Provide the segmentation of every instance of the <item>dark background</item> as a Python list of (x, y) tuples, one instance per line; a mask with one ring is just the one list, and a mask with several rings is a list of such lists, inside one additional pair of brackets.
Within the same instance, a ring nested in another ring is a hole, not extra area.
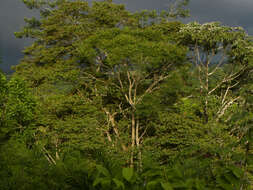
[[(31, 43), (31, 40), (25, 39), (16, 39), (13, 33), (21, 28), (25, 24), (23, 20), (24, 17), (38, 16), (38, 12), (30, 10), (25, 7), (21, 0), (0, 0), (0, 54), (2, 57), (3, 64), (0, 65), (0, 67), (3, 71), (8, 73), (11, 72), (11, 66), (17, 64), (22, 57), (22, 52), (23, 48)], [(253, 24), (252, 20), (253, 12), (253, 0), (190, 0), (190, 3), (188, 7), (190, 10), (191, 17), (184, 20), (184, 22), (197, 21), (201, 23), (206, 22), (215, 21), (219, 21), (225, 25), (232, 26), (242, 26), (249, 34), (253, 34)], [(157, 10), (166, 9), (168, 4), (168, 0), (117, 0), (114, 2), (126, 4), (127, 9), (134, 11), (142, 9), (155, 9)]]

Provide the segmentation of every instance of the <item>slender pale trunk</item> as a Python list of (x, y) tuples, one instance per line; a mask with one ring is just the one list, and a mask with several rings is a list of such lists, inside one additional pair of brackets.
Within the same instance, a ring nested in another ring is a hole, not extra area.
[[(116, 113), (111, 113), (105, 108), (103, 108), (103, 110), (106, 114), (108, 118), (108, 129), (109, 131), (109, 127), (110, 123), (116, 136), (118, 141), (120, 142), (121, 146), (124, 151), (127, 151), (127, 149), (125, 145), (121, 142), (119, 131), (115, 121), (115, 115), (118, 113), (114, 112)], [(107, 132), (106, 131), (107, 137), (110, 143), (111, 142), (112, 142), (111, 136), (110, 135), (108, 130)], [(113, 145), (114, 147), (114, 144)]]
[(133, 111), (131, 117), (131, 126), (132, 124), (131, 129), (132, 127), (131, 132), (132, 132), (131, 137), (131, 141), (132, 139), (131, 144), (131, 149), (132, 147), (131, 151), (130, 166), (131, 167), (133, 168), (134, 166), (134, 156), (135, 142), (136, 134), (135, 136), (136, 131), (135, 122), (135, 116)]
[(136, 143), (138, 154), (138, 170), (141, 171), (142, 169), (142, 154), (140, 148), (140, 144), (139, 129), (139, 119), (137, 119), (136, 124)]
[(56, 160), (60, 160), (59, 152), (59, 148), (58, 147), (59, 142), (58, 135), (55, 140), (55, 156)]
[(211, 60), (207, 60), (205, 64), (205, 68), (206, 66), (205, 71), (205, 91), (206, 89), (205, 102), (204, 112), (205, 118), (205, 122), (208, 123), (208, 104), (209, 88), (209, 61)]

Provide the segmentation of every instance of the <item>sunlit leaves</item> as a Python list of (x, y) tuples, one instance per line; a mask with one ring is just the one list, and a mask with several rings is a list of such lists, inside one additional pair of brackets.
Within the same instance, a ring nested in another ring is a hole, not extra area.
[(132, 177), (133, 177), (134, 171), (134, 169), (132, 168), (123, 168), (122, 173), (123, 177), (128, 181), (130, 182)]
[(26, 128), (32, 123), (34, 119), (34, 115), (36, 107), (36, 103), (30, 92), (27, 87), (25, 81), (19, 78), (13, 78), (8, 82), (3, 75), (4, 74), (0, 74), (0, 105), (1, 109), (0, 114), (0, 123), (1, 127), (0, 128), (1, 132), (6, 135), (13, 132), (18, 131), (22, 131)]

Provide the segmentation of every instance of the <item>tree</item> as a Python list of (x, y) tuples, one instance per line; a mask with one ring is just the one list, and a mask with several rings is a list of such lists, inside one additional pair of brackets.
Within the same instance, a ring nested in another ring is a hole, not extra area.
[[(109, 125), (112, 126), (114, 135), (118, 141), (122, 141), (120, 136), (124, 131), (130, 135), (131, 142), (127, 141), (123, 147), (128, 148), (127, 144), (131, 144), (131, 167), (134, 163), (134, 152), (136, 148), (140, 151), (140, 145), (147, 130), (147, 128), (140, 118), (144, 116), (141, 110), (148, 108), (143, 105), (144, 99), (150, 95), (163, 84), (162, 83), (170, 77), (173, 70), (179, 66), (184, 64), (185, 59), (185, 49), (182, 47), (178, 47), (169, 42), (169, 38), (159, 31), (152, 28), (148, 28), (135, 30), (124, 28), (122, 29), (113, 29), (98, 33), (83, 41), (77, 44), (78, 50), (78, 56), (85, 66), (83, 74), (87, 76), (86, 80), (95, 80), (94, 86), (89, 83), (85, 86), (89, 86), (93, 89), (96, 96), (102, 97), (102, 109), (108, 117)], [(120, 119), (114, 119), (118, 117), (126, 117), (130, 131), (126, 131), (126, 126), (120, 126)], [(106, 131), (109, 142), (112, 138), (109, 132), (110, 128)], [(110, 94), (112, 90), (115, 94)]]
[[(179, 22), (171, 22), (172, 17), (182, 16), (179, 3), (174, 12), (167, 11), (160, 14), (154, 11), (143, 11), (132, 13), (125, 10), (124, 6), (115, 4), (110, 1), (95, 2), (91, 5), (82, 1), (52, 0), (25, 0), (26, 6), (41, 10), (41, 20), (26, 19), (28, 25), (20, 32), (16, 33), (17, 37), (34, 37), (34, 44), (25, 50), (25, 56), (21, 64), (15, 67), (16, 71), (14, 77), (23, 76), (30, 86), (37, 100), (36, 112), (32, 111), (29, 118), (14, 112), (19, 109), (29, 116), (26, 105), (32, 105), (22, 97), (22, 109), (6, 103), (15, 95), (9, 97), (9, 89), (7, 80), (3, 79), (3, 105), (9, 105), (14, 118), (8, 119), (8, 126), (21, 126), (24, 127), (7, 133), (12, 137), (2, 148), (0, 163), (1, 170), (0, 175), (9, 188), (33, 189), (39, 186), (43, 189), (118, 189), (122, 188), (135, 189), (247, 189), (250, 176), (251, 138), (251, 76), (252, 70), (251, 63), (252, 45), (249, 38), (241, 29), (225, 27), (215, 23), (209, 23), (202, 25), (195, 23), (185, 25)], [(10, 112), (0, 110), (6, 115)], [(14, 97), (12, 102), (19, 102)], [(15, 158), (14, 154), (23, 155)], [(25, 181), (30, 184), (20, 185)], [(183, 3), (188, 1), (173, 1)]]
[[(241, 28), (235, 27), (228, 27), (222, 26), (218, 23), (207, 23), (202, 25), (197, 23), (191, 23), (182, 27), (180, 31), (181, 36), (180, 39), (180, 43), (184, 44), (190, 48), (191, 55), (189, 58), (196, 69), (198, 74), (198, 82), (197, 87), (203, 99), (204, 108), (203, 109), (203, 113), (206, 123), (210, 120), (210, 113), (217, 120), (221, 119), (229, 109), (233, 105), (241, 99), (241, 96), (234, 90), (238, 89), (241, 81), (241, 77), (251, 63), (252, 47), (248, 36)], [(217, 108), (211, 113), (209, 109), (209, 104), (216, 104)]]
[[(79, 86), (82, 86), (83, 82), (82, 78), (87, 78), (87, 74), (83, 71), (87, 63), (84, 59), (80, 59), (80, 54), (76, 54), (78, 45), (81, 41), (92, 45), (92, 39), (99, 38), (103, 41), (103, 36), (111, 40), (114, 35), (120, 40), (123, 39), (126, 43), (129, 38), (132, 44), (128, 44), (129, 48), (134, 47), (135, 58), (131, 62), (140, 62), (142, 51), (147, 58), (149, 52), (155, 57), (155, 52), (161, 57), (156, 59), (149, 56), (151, 64), (145, 68), (144, 59), (139, 65), (136, 72), (132, 72), (131, 63), (123, 64), (121, 63), (119, 68), (123, 73), (118, 72), (121, 76), (124, 83), (120, 90), (112, 86), (109, 87), (118, 92), (122, 91), (126, 94), (126, 90), (134, 92), (140, 91), (143, 95), (137, 99), (137, 95), (131, 94), (127, 102), (121, 96), (119, 101), (123, 101), (127, 106), (134, 110), (146, 95), (151, 93), (157, 85), (167, 78), (168, 65), (163, 65), (170, 56), (174, 61), (173, 52), (181, 59), (184, 50), (180, 51), (177, 47), (171, 44), (162, 43), (159, 38), (161, 37), (168, 41), (173, 38), (174, 32), (166, 30), (176, 28), (179, 24), (170, 24), (161, 19), (156, 21), (159, 26), (164, 33), (170, 34), (168, 39), (158, 31), (152, 32), (155, 27), (147, 23), (145, 27), (151, 27), (144, 31), (144, 25), (141, 24), (142, 18), (139, 13), (133, 14), (125, 10), (124, 6), (114, 4), (110, 1), (100, 2), (95, 2), (90, 7), (87, 2), (77, 1), (72, 2), (68, 1), (56, 1), (52, 4), (43, 3), (38, 5), (39, 1), (26, 1), (25, 3), (31, 8), (39, 8), (42, 12), (42, 21), (31, 20), (27, 20), (28, 24), (21, 32), (16, 33), (16, 37), (30, 37), (35, 38), (34, 44), (25, 50), (25, 56), (21, 64), (15, 67), (16, 71), (15, 75), (21, 75), (25, 77), (33, 88), (36, 95), (40, 97), (45, 115), (52, 112), (51, 119), (44, 120), (37, 125), (47, 126), (50, 122), (50, 126), (61, 126), (62, 131), (64, 124), (59, 125), (57, 112), (48, 110), (48, 108), (56, 109), (54, 104), (66, 106), (63, 100), (57, 98), (79, 90)], [(62, 115), (77, 116), (79, 112), (72, 112), (73, 108), (65, 108), (69, 110)], [(95, 111), (104, 113), (107, 118), (112, 114), (108, 107), (104, 107), (107, 109)], [(144, 79), (148, 83), (141, 87), (132, 87), (133, 83), (139, 83)], [(113, 45), (108, 43), (106, 48), (111, 50), (110, 56), (114, 56), (113, 54), (117, 49), (108, 46)], [(105, 75), (106, 79), (118, 85), (118, 78), (109, 78)], [(120, 58), (127, 59), (131, 52), (124, 55), (122, 50)], [(149, 42), (153, 47), (154, 52), (148, 51)], [(52, 132), (52, 136), (56, 137), (55, 133), (54, 127), (49, 127)], [(149, 11), (146, 18), (151, 20), (152, 15)], [(147, 44), (141, 45), (141, 39), (145, 40)], [(61, 116), (67, 126), (66, 116)], [(133, 141), (133, 147), (138, 141), (137, 137)], [(164, 68), (164, 73), (160, 74), (158, 70)], [(148, 75), (147, 70), (151, 72), (147, 79), (143, 75)], [(154, 71), (157, 73), (152, 73), (152, 66), (156, 67)], [(78, 106), (78, 99), (72, 98), (75, 102)], [(136, 114), (132, 115), (134, 125)], [(110, 69), (117, 67), (115, 61), (115, 66), (111, 65)], [(67, 139), (63, 138), (58, 142), (63, 142)], [(122, 42), (118, 48), (124, 47)], [(164, 50), (158, 47), (160, 45), (166, 49)], [(89, 61), (93, 65), (92, 68), (96, 67), (93, 62)], [(142, 68), (146, 70), (142, 72), (138, 73)], [(156, 40), (148, 39), (155, 36)], [(115, 32), (111, 37), (109, 32)], [(87, 51), (95, 49), (88, 47)], [(136, 39), (139, 43), (134, 45)], [(87, 91), (80, 94), (86, 95)], [(160, 17), (156, 13), (154, 17)], [(66, 89), (62, 95), (62, 89)], [(104, 122), (103, 116), (100, 122)], [(52, 145), (52, 149), (55, 149), (55, 145)], [(104, 69), (102, 65), (100, 72)], [(126, 86), (131, 85), (131, 89)], [(112, 59), (118, 59), (116, 56)], [(129, 80), (125, 81), (128, 77), (129, 75)], [(58, 105), (57, 109), (62, 107)], [(71, 122), (71, 116), (68, 121)], [(133, 33), (129, 32), (133, 29)], [(102, 31), (106, 31), (104, 35)], [(167, 59), (165, 55), (169, 55)], [(96, 101), (100, 101), (98, 97)]]
[[(101, 2), (94, 2), (92, 6), (89, 6), (88, 2), (76, 1), (55, 1), (51, 4), (46, 2), (38, 1), (26, 1), (25, 3), (32, 8), (37, 8), (41, 10), (42, 20), (38, 21), (34, 19), (30, 20), (25, 20), (29, 23), (21, 32), (16, 33), (17, 37), (30, 37), (35, 38), (34, 44), (25, 50), (25, 56), (21, 64), (17, 66), (15, 75), (23, 75), (33, 89), (36, 96), (40, 98), (40, 113), (36, 124), (38, 128), (36, 140), (37, 144), (41, 145), (41, 149), (48, 158), (49, 162), (54, 164), (57, 160), (61, 159), (66, 147), (85, 150), (87, 152), (96, 152), (105, 143), (100, 140), (101, 133), (99, 135), (95, 127), (97, 120), (95, 117), (101, 117), (99, 112), (94, 106), (80, 99), (78, 94), (72, 94), (79, 85), (79, 80), (82, 75), (81, 66), (74, 54), (77, 48), (72, 45), (78, 42), (101, 30), (105, 30), (113, 27), (134, 26), (136, 21), (132, 14), (125, 10), (124, 6), (114, 4), (109, 1)], [(94, 137), (93, 141), (95, 146), (91, 146), (90, 138)]]

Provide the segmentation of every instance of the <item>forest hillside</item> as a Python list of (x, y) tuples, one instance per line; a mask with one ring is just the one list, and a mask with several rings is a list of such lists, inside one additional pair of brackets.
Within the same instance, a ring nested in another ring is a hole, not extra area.
[(40, 19), (33, 18), (25, 20), (27, 24), (21, 31), (15, 33), (17, 38), (33, 38), (33, 45), (24, 48), (24, 56), (20, 64), (14, 67), (15, 71), (11, 77), (0, 74), (0, 190), (7, 190), (120, 190), (253, 190), (253, 40), (241, 27), (229, 27), (216, 22), (200, 24), (196, 22), (184, 23), (179, 20), (189, 15), (186, 0), (173, 2), (170, 9), (160, 12), (145, 10), (133, 13), (127, 10), (124, 5), (116, 4), (110, 0), (89, 2), (78, 0), (22, 0), (28, 8), (40, 10)]

